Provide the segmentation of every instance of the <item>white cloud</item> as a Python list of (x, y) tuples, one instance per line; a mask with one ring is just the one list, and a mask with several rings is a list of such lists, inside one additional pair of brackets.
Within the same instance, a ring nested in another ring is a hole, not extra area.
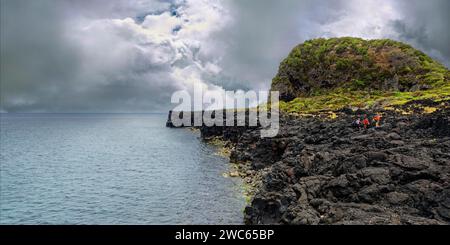
[(331, 22), (320, 26), (320, 31), (326, 36), (332, 37), (355, 36), (369, 39), (384, 38), (388, 36), (392, 36), (396, 33), (390, 27), (390, 23), (401, 18), (400, 12), (394, 8), (392, 2), (388, 1), (383, 1), (383, 2), (371, 0), (362, 1), (360, 0), (347, 0), (338, 12), (336, 19), (331, 20)]
[[(81, 72), (80, 87), (86, 90), (90, 90), (94, 87), (115, 85), (115, 83), (142, 83), (152, 91), (184, 89), (192, 92), (193, 85), (198, 83), (206, 89), (211, 90), (220, 90), (220, 87), (208, 83), (203, 77), (217, 74), (222, 70), (216, 60), (215, 45), (209, 41), (210, 35), (227, 25), (228, 15), (218, 1), (193, 1), (189, 0), (177, 7), (176, 14), (169, 11), (147, 15), (141, 23), (131, 18), (117, 19), (81, 19), (75, 23), (71, 22), (75, 27), (69, 35), (75, 43), (79, 45), (85, 63)], [(169, 102), (170, 98), (165, 101)]]

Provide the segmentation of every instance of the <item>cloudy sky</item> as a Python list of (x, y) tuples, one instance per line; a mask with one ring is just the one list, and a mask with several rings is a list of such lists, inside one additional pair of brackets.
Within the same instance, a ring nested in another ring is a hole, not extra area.
[(171, 94), (179, 89), (191, 91), (194, 84), (199, 84), (205, 89), (213, 91), (231, 90), (268, 89), (280, 62), (295, 45), (308, 39), (320, 37), (351, 36), (366, 38), (391, 38), (409, 43), (439, 60), (448, 67), (450, 63), (450, 39), (448, 29), (450, 22), (450, 0), (313, 0), (209, 0), (1, 0), (1, 30), (0, 111), (7, 112), (149, 112), (164, 111), (172, 107), (170, 100)]

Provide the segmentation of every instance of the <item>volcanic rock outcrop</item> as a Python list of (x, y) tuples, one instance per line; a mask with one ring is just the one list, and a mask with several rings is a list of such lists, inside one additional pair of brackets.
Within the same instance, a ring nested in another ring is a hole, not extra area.
[[(272, 90), (280, 91), (282, 109), (279, 134), (273, 138), (260, 138), (260, 127), (200, 127), (203, 139), (220, 138), (226, 142), (231, 149), (230, 160), (238, 166), (242, 177), (255, 187), (245, 212), (245, 224), (450, 224), (450, 85), (448, 69), (424, 54), (407, 45), (389, 40), (365, 40), (354, 38), (313, 39), (297, 46), (281, 64), (278, 73), (272, 83)], [(381, 127), (376, 127), (372, 122), (367, 129), (354, 124), (356, 119), (366, 117), (372, 119), (375, 114), (382, 116)]]

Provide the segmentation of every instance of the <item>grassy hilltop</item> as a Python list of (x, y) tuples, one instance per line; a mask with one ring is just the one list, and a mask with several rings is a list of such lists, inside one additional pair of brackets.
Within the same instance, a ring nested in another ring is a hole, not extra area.
[(401, 105), (411, 101), (429, 99), (437, 102), (450, 99), (450, 73), (448, 69), (422, 52), (406, 44), (386, 39), (378, 40), (366, 40), (358, 38), (344, 37), (346, 38), (316, 39), (307, 41), (295, 47), (288, 56), (281, 62), (278, 73), (272, 81), (272, 90), (280, 92), (280, 106), (282, 110), (293, 113), (308, 113), (320, 111), (341, 109), (346, 106), (365, 108), (377, 106), (387, 108), (393, 105)]

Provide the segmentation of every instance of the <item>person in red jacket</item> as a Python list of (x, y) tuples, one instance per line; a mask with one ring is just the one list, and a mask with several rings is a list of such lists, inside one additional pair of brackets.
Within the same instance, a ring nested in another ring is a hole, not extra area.
[(363, 124), (365, 129), (367, 129), (370, 123), (369, 118), (368, 120), (367, 115), (364, 115), (364, 117)]

